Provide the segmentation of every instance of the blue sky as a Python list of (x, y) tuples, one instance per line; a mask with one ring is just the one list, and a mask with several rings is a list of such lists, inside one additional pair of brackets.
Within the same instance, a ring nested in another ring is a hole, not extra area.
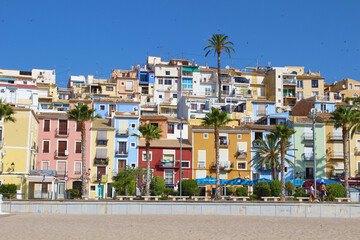
[(163, 0), (141, 1), (95, 1), (89, 0), (35, 1), (0, 0), (0, 68), (30, 70), (34, 68), (47, 69), (56, 69), (57, 79), (60, 86), (65, 86), (70, 75), (96, 75), (100, 78), (108, 78), (112, 69), (128, 69), (135, 64), (145, 64), (147, 55), (177, 58), (193, 59), (202, 66), (207, 62), (211, 66), (216, 66), (216, 58), (212, 56), (204, 57), (203, 49), (209, 36), (214, 33), (224, 33), (229, 35), (236, 51), (230, 60), (225, 54), (222, 58), (223, 66), (230, 65), (241, 69), (247, 66), (256, 66), (256, 58), (261, 66), (267, 66), (271, 61), (271, 66), (304, 66), (312, 71), (321, 71), (327, 82), (339, 81), (345, 78), (360, 80), (360, 16), (357, 12), (360, 8), (360, 1), (266, 1), (216, 1), (212, 0), (202, 1), (175, 1)]

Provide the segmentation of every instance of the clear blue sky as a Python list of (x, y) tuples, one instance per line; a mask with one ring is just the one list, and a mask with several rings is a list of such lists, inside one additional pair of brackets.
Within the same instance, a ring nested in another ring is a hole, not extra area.
[(102, 78), (108, 78), (112, 69), (128, 69), (136, 63), (145, 64), (147, 55), (161, 56), (165, 59), (185, 57), (202, 65), (206, 62), (211, 66), (216, 66), (216, 59), (212, 56), (205, 58), (203, 49), (209, 36), (214, 33), (224, 33), (229, 35), (236, 51), (231, 60), (224, 54), (223, 59), (223, 66), (230, 65), (241, 69), (247, 66), (255, 66), (258, 58), (259, 65), (267, 66), (270, 61), (272, 66), (303, 66), (314, 71), (320, 70), (327, 82), (339, 81), (344, 78), (360, 79), (360, 1), (340, 1), (336, 0), (318, 1), (272, 1), (268, 0), (248, 1), (216, 1), (212, 0), (202, 1), (171, 1), (167, 0), (137, 1), (100, 1), (64, 0), (60, 1), (40, 0), (28, 1), (0, 0), (0, 68), (30, 70), (34, 68), (51, 69), (56, 68), (57, 80), (63, 87), (69, 78), (69, 68), (71, 75), (96, 75)]

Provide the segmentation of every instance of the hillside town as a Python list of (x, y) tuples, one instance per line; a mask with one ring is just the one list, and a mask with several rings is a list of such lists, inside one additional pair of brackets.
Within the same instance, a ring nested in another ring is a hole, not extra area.
[[(266, 67), (252, 67), (238, 68), (226, 66), (220, 71), (220, 85), (218, 81), (219, 69), (208, 66), (200, 66), (194, 61), (183, 59), (172, 59), (165, 61), (160, 57), (148, 56), (144, 65), (135, 65), (128, 69), (113, 69), (107, 78), (102, 79), (89, 75), (70, 76), (66, 88), (60, 88), (58, 82), (66, 79), (57, 79), (55, 70), (32, 69), (31, 71), (0, 69), (0, 97), (3, 104), (7, 104), (12, 107), (14, 121), (7, 121), (4, 117), (0, 122), (0, 184), (17, 184), (16, 199), (66, 199), (66, 190), (75, 189), (81, 191), (84, 175), (86, 184), (85, 197), (89, 199), (111, 199), (117, 195), (112, 183), (115, 175), (129, 168), (146, 168), (146, 157), (147, 140), (139, 135), (139, 126), (152, 124), (161, 130), (160, 138), (150, 141), (148, 157), (150, 161), (151, 177), (163, 177), (167, 187), (177, 190), (180, 179), (204, 179), (216, 177), (215, 133), (213, 128), (204, 126), (203, 119), (215, 109), (226, 113), (229, 120), (225, 126), (219, 128), (219, 181), (228, 181), (239, 178), (247, 181), (274, 180), (273, 171), (267, 166), (254, 163), (259, 139), (264, 139), (277, 126), (287, 124), (296, 131), (289, 140), (291, 145), (284, 170), (286, 181), (307, 181), (315, 178), (344, 181), (344, 166), (343, 129), (329, 122), (332, 112), (341, 106), (352, 106), (352, 99), (358, 99), (360, 92), (360, 82), (351, 78), (329, 84), (319, 71), (313, 72), (300, 66)], [(349, 180), (351, 186), (360, 186), (360, 131), (350, 135), (347, 149)], [(94, 119), (81, 123), (68, 117), (69, 111), (85, 104), (94, 111)], [(214, 194), (215, 185), (198, 182), (201, 195), (210, 196)], [(85, 154), (86, 164), (82, 164), (82, 154)], [(138, 186), (140, 193), (144, 186)]]

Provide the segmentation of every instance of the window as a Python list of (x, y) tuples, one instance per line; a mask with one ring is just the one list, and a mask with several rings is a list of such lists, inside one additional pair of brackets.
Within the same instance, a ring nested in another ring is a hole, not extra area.
[(172, 85), (172, 80), (170, 79), (165, 79), (165, 85)]
[(106, 91), (113, 91), (113, 87), (111, 86), (106, 86)]
[(163, 79), (161, 78), (158, 79), (158, 84), (161, 85), (163, 84)]
[(353, 89), (353, 84), (351, 83), (349, 83), (349, 89), (353, 90), (351, 89)]
[(174, 123), (168, 123), (167, 129), (167, 133), (172, 134), (174, 134)]
[(131, 167), (134, 168), (136, 168), (136, 164), (135, 163), (131, 163)]
[(81, 143), (82, 142), (79, 141), (75, 142), (75, 153), (81, 153)]
[(173, 184), (174, 182), (174, 171), (172, 170), (166, 169), (165, 168), (164, 173), (165, 184)]
[(288, 167), (284, 167), (284, 171), (285, 173), (288, 172)]
[(105, 105), (100, 105), (100, 110), (105, 110)]
[(208, 139), (209, 136), (208, 133), (204, 133), (203, 136), (204, 139)]
[(80, 122), (76, 122), (76, 131), (79, 132), (80, 132), (82, 127), (82, 123)]
[(152, 125), (158, 127), (160, 125), (157, 123), (149, 123)]
[(130, 147), (135, 148), (136, 147), (136, 143), (135, 142), (131, 142), (130, 145)]
[(192, 78), (183, 78), (182, 81), (182, 88), (187, 89), (192, 89), (193, 87), (193, 82)]
[(162, 95), (159, 95), (159, 98), (162, 99)]
[(125, 91), (126, 90), (133, 90), (134, 84), (134, 82), (132, 81), (126, 81)]
[(183, 161), (181, 162), (182, 164), (182, 168), (190, 168), (190, 161)]
[(219, 136), (219, 144), (224, 146), (229, 145), (229, 143), (227, 137), (228, 136)]
[(23, 81), (23, 84), (26, 85), (27, 85), (27, 81)]
[(44, 132), (49, 132), (50, 130), (50, 120), (44, 120)]
[(206, 96), (210, 96), (211, 94), (211, 88), (205, 88), (205, 94)]
[(166, 71), (165, 73), (166, 75), (170, 75), (170, 71)]
[[(142, 154), (142, 161), (146, 161), (146, 151), (143, 151)], [(152, 161), (152, 153), (150, 150), (149, 155), (149, 160)]]
[(131, 126), (132, 129), (135, 129), (136, 128), (136, 124), (134, 123), (132, 123)]
[(177, 94), (173, 94), (173, 98), (177, 98)]
[(50, 151), (50, 141), (46, 140), (47, 141), (43, 141), (43, 151), (41, 152), (45, 153), (49, 153)]
[(206, 168), (206, 150), (198, 150), (198, 168)]
[(252, 176), (252, 180), (255, 180), (260, 179), (260, 174), (256, 172), (253, 172)]
[(299, 100), (303, 99), (303, 92), (297, 92), (297, 100)]
[(302, 89), (303, 87), (303, 80), (297, 80), (297, 88), (298, 88)]
[(312, 96), (318, 96), (319, 92), (315, 91), (313, 93), (312, 91)]
[(118, 149), (117, 153), (120, 154), (127, 154), (127, 142), (118, 142)]
[(81, 174), (82, 163), (79, 161), (75, 161), (74, 166), (74, 174)]
[(50, 166), (48, 165), (50, 165), (49, 161), (42, 161), (42, 170), (49, 170)]
[(66, 176), (67, 174), (67, 162), (65, 161), (58, 161), (56, 162), (57, 168), (56, 166), (57, 175), (62, 176)]
[(318, 88), (318, 80), (312, 80), (312, 88)]
[(237, 170), (246, 170), (247, 168), (247, 162), (243, 161), (238, 161), (237, 164)]
[(92, 185), (91, 185), (90, 189), (91, 187), (91, 191), (96, 191), (96, 186)]
[(307, 179), (313, 179), (313, 175), (314, 177), (313, 172), (313, 167), (311, 166), (306, 166), (305, 177)]
[(177, 127), (178, 130), (183, 130), (183, 124), (178, 124)]
[(237, 134), (237, 139), (242, 139), (242, 134)]

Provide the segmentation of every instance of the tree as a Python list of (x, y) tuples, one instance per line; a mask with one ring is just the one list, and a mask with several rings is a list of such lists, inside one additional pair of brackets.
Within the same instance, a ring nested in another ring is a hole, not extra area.
[(15, 122), (15, 118), (13, 117), (14, 113), (13, 109), (12, 108), (9, 104), (4, 104), (0, 98), (0, 119), (4, 119), (4, 122), (10, 121), (11, 122)]
[(295, 130), (290, 128), (288, 124), (284, 124), (286, 125), (277, 125), (275, 130), (271, 131), (278, 140), (278, 144), (280, 145), (281, 159), (281, 163), (280, 167), (281, 173), (281, 188), (280, 199), (281, 201), (285, 201), (285, 171), (284, 173), (285, 166), (286, 146), (290, 146), (290, 138), (295, 132)]
[(136, 189), (136, 169), (126, 166), (126, 168), (122, 171), (120, 171), (117, 175), (113, 177), (114, 182), (112, 184), (118, 194), (127, 196), (130, 192), (130, 195), (135, 195)]
[(215, 162), (216, 170), (216, 184), (215, 199), (218, 200), (220, 199), (220, 180), (219, 178), (220, 174), (219, 153), (219, 128), (225, 126), (228, 122), (232, 121), (228, 117), (226, 112), (221, 112), (217, 109), (212, 107), (211, 113), (207, 113), (205, 117), (205, 118), (202, 119), (202, 125), (208, 127), (214, 127), (215, 142), (216, 164)]
[(75, 108), (70, 110), (67, 113), (69, 121), (70, 120), (75, 120), (81, 127), (81, 142), (82, 164), (82, 183), (81, 192), (82, 196), (84, 196), (86, 192), (86, 133), (85, 124), (87, 121), (91, 121), (95, 119), (96, 118), (101, 118), (101, 116), (97, 115), (94, 116), (95, 109), (91, 109), (87, 104), (79, 103), (77, 104), (79, 105), (75, 105)]
[(150, 158), (149, 154), (150, 150), (150, 142), (155, 139), (159, 139), (161, 137), (161, 133), (162, 131), (156, 126), (149, 123), (148, 124), (142, 125), (138, 127), (138, 129), (140, 133), (140, 135), (136, 134), (133, 134), (133, 136), (137, 136), (138, 138), (143, 137), (145, 138), (146, 146), (146, 181), (145, 192), (145, 196), (150, 196)]
[(218, 68), (218, 101), (221, 102), (221, 55), (222, 51), (224, 51), (229, 54), (229, 58), (231, 58), (230, 50), (231, 51), (235, 52), (236, 51), (232, 48), (233, 44), (232, 42), (228, 41), (229, 38), (230, 37), (224, 34), (213, 34), (210, 39), (207, 39), (208, 43), (204, 49), (204, 51), (207, 51), (205, 55), (205, 58), (209, 53), (213, 52), (215, 56), (215, 54), (217, 54)]
[(348, 198), (350, 197), (349, 188), (349, 183), (348, 181), (349, 177), (348, 156), (348, 152), (347, 148), (349, 139), (349, 132), (352, 131), (352, 136), (358, 128), (359, 130), (360, 124), (358, 123), (359, 119), (359, 111), (354, 109), (352, 106), (348, 107), (345, 105), (341, 105), (336, 110), (332, 112), (328, 123), (332, 123), (336, 129), (338, 128), (342, 128), (342, 140), (343, 144), (344, 164), (344, 181), (345, 197)]
[[(274, 134), (269, 134), (265, 136), (265, 139), (258, 139), (254, 141), (256, 147), (254, 151), (255, 154), (251, 161), (252, 165), (250, 166), (255, 166), (259, 169), (264, 168), (262, 167), (270, 168), (272, 173), (272, 180), (278, 180), (278, 175), (277, 171), (281, 164), (279, 160), (281, 156), (280, 145), (278, 144), (278, 140)], [(294, 149), (290, 149), (290, 144), (286, 144), (286, 150), (285, 148), (286, 157), (294, 157), (291, 155), (287, 152)], [(293, 162), (289, 158), (285, 158), (286, 163), (293, 166)]]

